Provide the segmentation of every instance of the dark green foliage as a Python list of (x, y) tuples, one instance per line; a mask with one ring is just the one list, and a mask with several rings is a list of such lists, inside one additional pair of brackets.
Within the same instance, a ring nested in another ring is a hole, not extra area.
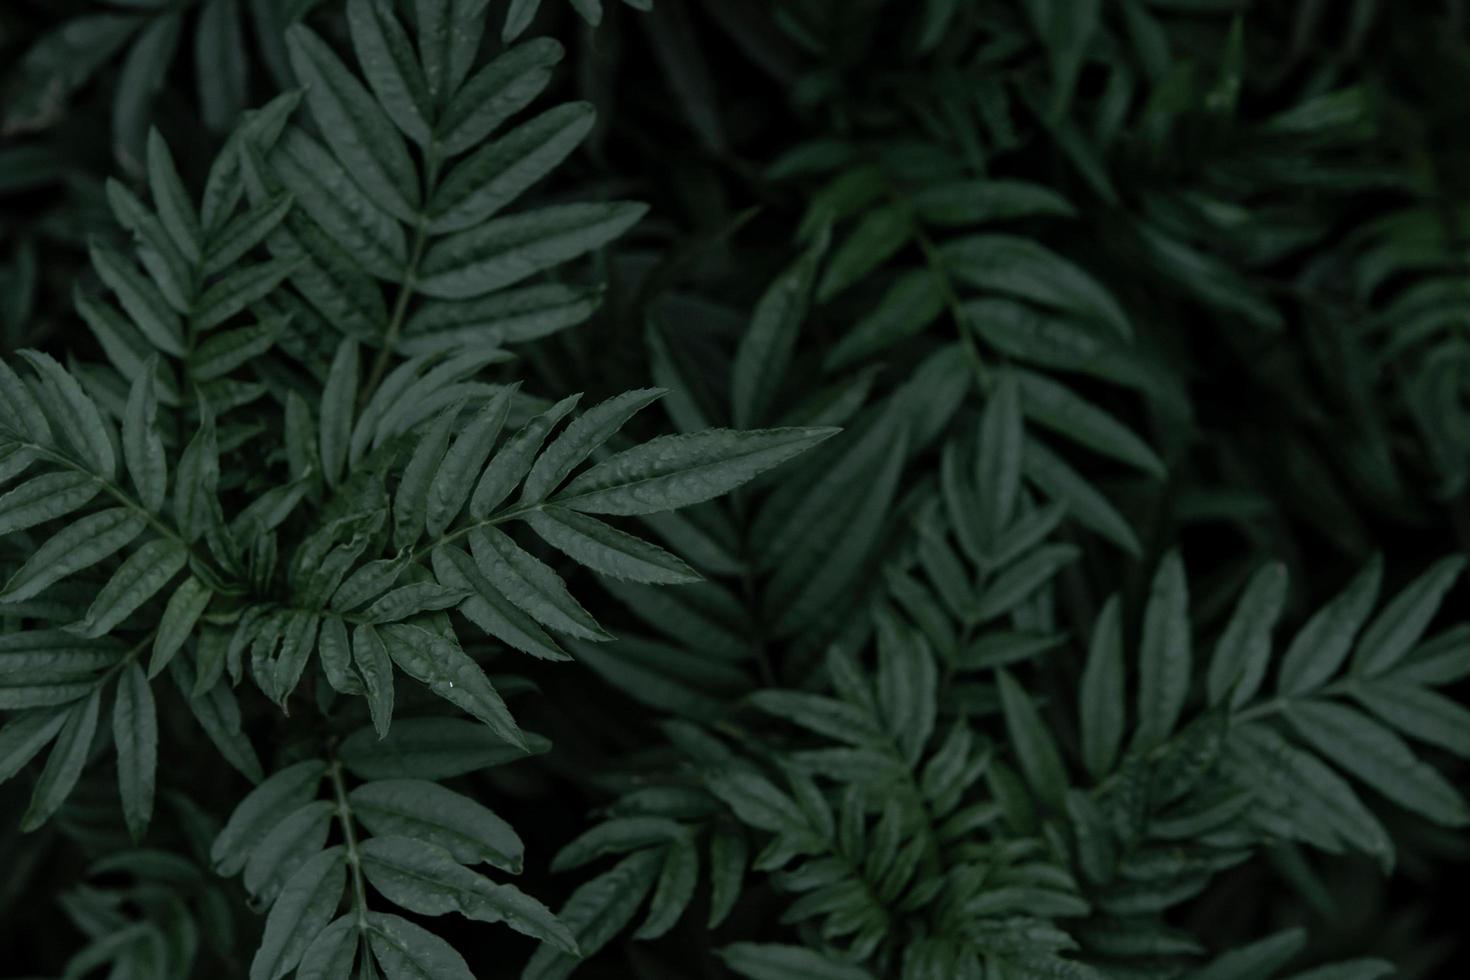
[(12, 976), (349, 980), (749, 978), (753, 980), (1428, 980), (1460, 970), (1455, 880), (1467, 857), (1470, 625), (1461, 621), (1470, 477), (1461, 170), (1468, 11), (1455, 1), (1410, 13), (1370, 0), (1340, 4), (1137, 0), (190, 0), (19, 1), (0, 18), (0, 867), (0, 959)]

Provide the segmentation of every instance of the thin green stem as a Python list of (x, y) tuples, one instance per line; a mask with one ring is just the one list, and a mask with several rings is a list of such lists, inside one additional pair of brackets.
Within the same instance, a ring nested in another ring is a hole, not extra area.
[[(359, 407), (365, 403), (381, 382), (392, 360), (393, 352), (405, 321), (409, 304), (415, 293), (419, 268), (428, 240), (428, 214), (421, 212), (415, 224), (413, 242), (391, 315), (382, 338), (382, 343), (369, 374), (367, 382), (360, 390)], [(431, 201), (437, 183), (441, 162), (437, 146), (432, 146), (426, 151), (423, 190), (423, 201)]]
[(364, 877), (361, 868), (361, 856), (352, 811), (348, 799), (341, 761), (334, 758), (329, 770), (337, 809), (337, 819), (342, 830), (347, 855), (346, 859), (352, 874), (354, 903), (358, 928), (365, 929), (368, 909)]
[(157, 630), (152, 630), (146, 637), (131, 648), (96, 681), (94, 688), (100, 688), (104, 686), (115, 676), (140, 657), (143, 650), (151, 645)]
[(380, 383), (385, 375), (405, 319), (408, 306), (416, 287), (418, 267), (421, 260), (427, 239), (425, 220), (422, 215), (416, 228), (410, 256), (387, 328), (366, 384), (362, 387), (359, 401), (364, 404)]
[(952, 281), (948, 265), (941, 252), (921, 222), (914, 217), (916, 210), (910, 197), (899, 187), (891, 181), (881, 166), (874, 160), (889, 199), (908, 216), (913, 239), (920, 249), (931, 271), (935, 275), (946, 308), (954, 322), (976, 374), (983, 387), (989, 385), (988, 368), (975, 341), (972, 330), (968, 327), (961, 309), (961, 301)]
[[(1277, 714), (1288, 709), (1292, 703), (1303, 698), (1296, 695), (1281, 695), (1253, 706), (1234, 716), (1237, 723), (1242, 723)], [(1351, 692), (1353, 685), (1353, 678), (1345, 677), (1314, 691), (1300, 692), (1303, 697), (1314, 698), (1342, 696)]]
[(474, 530), (498, 525), (517, 518), (527, 513), (541, 509), (544, 502), (537, 502), (533, 504), (520, 504), (509, 507), (486, 518), (471, 522), (453, 530), (447, 532), (415, 549), (410, 557), (415, 561), (421, 560), (441, 545), (450, 543), (466, 535)]
[(914, 239), (923, 253), (930, 268), (938, 278), (941, 293), (978, 377), (983, 384), (989, 384), (988, 369), (976, 343), (971, 329), (967, 324), (961, 309), (961, 302), (949, 274), (948, 266), (938, 248), (919, 222), (913, 222)]

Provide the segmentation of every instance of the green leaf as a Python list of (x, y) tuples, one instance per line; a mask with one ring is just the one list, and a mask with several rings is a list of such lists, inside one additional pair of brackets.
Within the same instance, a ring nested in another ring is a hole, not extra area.
[(687, 506), (717, 497), (819, 444), (841, 430), (832, 428), (795, 428), (741, 431), (716, 429), (701, 433), (663, 436), (616, 454), (575, 478), (555, 500), (556, 504), (582, 512), (621, 515), (648, 514)]
[(550, 81), (553, 69), (564, 56), (564, 48), (552, 38), (537, 38), (509, 48), (471, 77), (447, 105), (438, 122), (436, 131), (443, 153), (453, 156), (479, 144), (503, 122), (528, 105), (541, 93)]
[(131, 192), (115, 179), (109, 178), (105, 185), (107, 199), (117, 221), (131, 232), (138, 245), (138, 257), (167, 302), (178, 312), (188, 312), (194, 288), (191, 267), (156, 217)]
[(484, 631), (517, 650), (546, 660), (566, 660), (571, 658), (535, 622), (507, 598), (482, 572), (475, 560), (458, 548), (446, 545), (435, 549), (432, 558), (435, 574), (446, 587), (472, 594), (460, 606), (461, 612)]
[(913, 196), (913, 202), (921, 218), (928, 224), (967, 226), (1031, 217), (1075, 217), (1076, 211), (1069, 202), (1054, 191), (1044, 186), (1024, 181), (986, 178), (932, 183), (922, 187)]
[(388, 980), (475, 980), (461, 956), (445, 941), (414, 924), (397, 916), (376, 912), (368, 912), (366, 937), (376, 959)]
[(890, 615), (877, 615), (879, 661), (877, 681), (878, 706), (887, 729), (910, 764), (915, 764), (933, 731), (936, 708), (937, 671), (933, 656), (922, 637)]
[(192, 264), (200, 261), (202, 234), (198, 217), (192, 201), (179, 175), (169, 148), (157, 129), (149, 130), (147, 142), (147, 170), (150, 194), (162, 225), (181, 254)]
[(173, 538), (155, 538), (137, 549), (118, 569), (98, 593), (81, 622), (71, 629), (85, 637), (97, 637), (109, 632), (123, 621), (169, 582), (184, 566), (188, 558), (188, 549)]
[(269, 147), (279, 135), (291, 115), (301, 103), (302, 95), (300, 89), (293, 89), (273, 99), (258, 109), (248, 111), (229, 137), (210, 169), (206, 180), (201, 207), (201, 222), (207, 233), (215, 234), (234, 211), (245, 189), (241, 174), (243, 164), (253, 148)]
[(353, 775), (363, 779), (420, 778), (435, 780), (449, 778), (525, 757), (530, 752), (545, 751), (548, 745), (545, 739), (528, 735), (529, 750), (509, 744), (483, 725), (462, 718), (399, 718), (386, 737), (380, 739), (372, 727), (361, 729), (343, 742), (338, 755)]
[(1019, 369), (1011, 369), (1019, 384), (1022, 406), (1027, 416), (1037, 423), (1077, 443), (1106, 456), (1122, 461), (1160, 479), (1165, 476), (1165, 465), (1144, 441), (1111, 416), (1075, 395), (1070, 389), (1043, 376)]
[(251, 852), (284, 817), (313, 799), (320, 783), (327, 771), (327, 764), (319, 759), (312, 759), (293, 765), (274, 773), (243, 798), (212, 845), (210, 859), (216, 872), (228, 878), (243, 870)]
[(423, 915), (440, 915), (455, 912), (472, 920), (491, 923), (503, 922), (512, 929), (574, 955), (577, 947), (571, 933), (544, 906), (512, 886), (499, 885), (457, 863), (449, 852), (435, 844), (400, 836), (380, 836), (364, 841), (360, 848), (363, 872), (378, 891), (398, 906)]
[(1125, 340), (1132, 336), (1132, 329), (1125, 313), (1111, 294), (1078, 266), (1032, 240), (1003, 234), (982, 234), (954, 240), (945, 244), (941, 250), (946, 265), (958, 279), (976, 288), (1028, 300), (1043, 306), (1061, 309), (1109, 327)]
[(710, 877), (711, 885), (710, 908), (707, 926), (712, 929), (720, 925), (729, 915), (739, 897), (748, 860), (748, 846), (745, 836), (738, 827), (727, 821), (717, 824), (710, 834)]
[(101, 685), (93, 687), (90, 695), (72, 705), (65, 713), (65, 721), (32, 792), (29, 805), (20, 822), (21, 832), (30, 832), (39, 828), (60, 808), (75, 786), (85, 766), (96, 730), (100, 706)]
[(13, 444), (0, 448), (0, 484), (7, 483), (16, 477), (24, 473), (37, 459), (37, 452), (30, 448)]
[(1107, 499), (1090, 483), (1037, 440), (1027, 438), (1022, 462), (1026, 477), (1049, 497), (1066, 506), (1068, 513), (1081, 524), (1109, 540), (1130, 555), (1141, 556), (1142, 548), (1133, 530)]
[(294, 258), (278, 258), (272, 260), (238, 268), (230, 272), (208, 288), (197, 300), (191, 320), (192, 329), (203, 331), (212, 329), (268, 295), (301, 264)]
[(412, 456), (402, 475), (393, 503), (394, 530), (393, 539), (395, 547), (406, 548), (417, 542), (424, 532), (431, 489), (445, 458), (451, 433), (465, 404), (460, 400), (443, 411), (426, 434), (416, 445)]
[(908, 242), (913, 233), (912, 221), (905, 208), (896, 205), (876, 208), (866, 213), (846, 239), (837, 246), (816, 289), (816, 302), (825, 303), (878, 268)]
[[(113, 307), (83, 294), (76, 289), (73, 300), (76, 311), (87, 324), (109, 361), (114, 365), (125, 380), (134, 382), (145, 369), (156, 351), (131, 322)], [(181, 402), (169, 367), (160, 365), (155, 368), (159, 401), (176, 407)]]
[(1192, 666), (1187, 584), (1183, 564), (1178, 551), (1172, 551), (1164, 557), (1153, 579), (1145, 612), (1140, 651), (1140, 679), (1138, 697), (1139, 720), (1134, 741), (1140, 748), (1152, 748), (1167, 739), (1175, 728), (1188, 693)]
[(375, 277), (389, 281), (399, 281), (409, 261), (404, 231), (398, 221), (375, 204), (324, 147), (296, 127), (290, 127), (283, 135), (270, 156), (270, 165), (298, 207), (347, 255), (363, 270)]
[(1089, 793), (1076, 788), (1069, 790), (1065, 801), (1067, 813), (1077, 845), (1078, 863), (1089, 881), (1105, 884), (1113, 879), (1117, 864), (1117, 849), (1102, 809)]
[(754, 772), (738, 770), (708, 773), (704, 780), (707, 788), (730, 807), (742, 822), (752, 827), (797, 838), (804, 838), (814, 836), (807, 816), (794, 801), (768, 780)]
[(336, 919), (314, 939), (303, 955), (296, 974), (297, 980), (349, 980), (352, 966), (358, 951), (360, 933), (355, 915), (349, 914)]
[(349, 575), (333, 594), (331, 600), (332, 609), (339, 612), (348, 612), (376, 598), (393, 586), (411, 562), (411, 552), (403, 551), (393, 558), (376, 560), (361, 565)]
[(513, 41), (528, 27), (538, 11), (541, 0), (511, 0), (503, 26), (501, 38), (504, 43), (508, 44)]
[(1209, 964), (1189, 974), (1189, 980), (1257, 980), (1257, 978), (1273, 976), (1299, 953), (1306, 944), (1306, 931), (1300, 928), (1293, 928), (1276, 933), (1269, 937), (1229, 951), (1216, 958)]
[(44, 413), (27, 386), (4, 361), (0, 358), (0, 416), (10, 428), (29, 437), (31, 441), (47, 446), (54, 444), (50, 426)]
[(114, 153), (125, 170), (135, 172), (141, 169), (148, 119), (152, 103), (163, 83), (167, 68), (173, 61), (182, 25), (182, 15), (176, 11), (151, 19), (141, 31), (129, 50), (116, 81), (112, 105), (112, 128)]
[(922, 332), (944, 312), (946, 300), (940, 277), (930, 268), (901, 273), (867, 314), (854, 325), (826, 354), (823, 365), (828, 372), (844, 368)]
[(271, 682), (273, 700), (283, 705), (299, 682), (315, 643), (320, 618), (313, 613), (303, 610), (296, 610), (290, 614), (283, 634), (281, 648), (274, 665)]
[(59, 396), (56, 401), (59, 414), (63, 412), (67, 434), (75, 433), (76, 449), (95, 474), (105, 479), (111, 479), (115, 473), (116, 463), (113, 438), (99, 413), (96, 405), (71, 375), (47, 354), (31, 350), (23, 350), (19, 353), (31, 364), (47, 389)]
[(421, 628), (404, 624), (391, 624), (379, 631), (394, 663), (407, 674), (429, 687), (434, 693), (458, 706), (482, 722), (506, 742), (523, 749), (528, 748), (525, 738), (514, 721), (499, 694), (481, 669), (456, 643)]
[(1078, 548), (1067, 545), (1047, 545), (1035, 549), (1019, 561), (1003, 570), (987, 585), (974, 610), (975, 618), (984, 621), (1014, 611), (1024, 600), (1055, 577), (1060, 570), (1075, 561), (1079, 554)]
[(345, 622), (338, 616), (327, 616), (322, 619), (317, 638), (317, 652), (324, 675), (333, 690), (350, 695), (363, 695), (365, 691), (361, 677), (353, 665), (351, 644)]
[(395, 693), (391, 659), (386, 646), (374, 626), (363, 624), (354, 629), (352, 645), (352, 656), (364, 688), (374, 728), (380, 738), (386, 737), (389, 731), (394, 707)]
[(227, 130), (241, 115), (246, 99), (247, 73), (248, 67), (241, 6), (237, 0), (205, 0), (197, 21), (194, 50), (195, 74), (203, 118), (209, 128), (216, 131)]
[[(762, 510), (753, 528), (754, 550), (775, 569), (765, 587), (764, 603), (775, 620), (774, 635), (790, 637), (831, 616), (835, 605), (845, 602), (861, 584), (861, 576), (880, 544), (908, 452), (908, 427), (897, 413), (889, 411), (859, 439), (833, 442), (835, 458), (820, 446), (803, 468), (815, 476), (816, 486), (793, 482), (775, 494)], [(780, 492), (805, 491), (799, 501), (782, 501)]]
[(1024, 434), (1019, 387), (1016, 373), (1010, 370), (1003, 372), (987, 398), (979, 432), (979, 444), (974, 473), (983, 505), (979, 518), (980, 531), (989, 540), (993, 540), (1010, 522), (1020, 495), (1024, 440)]
[(1307, 840), (1330, 850), (1338, 850), (1338, 838), (1377, 860), (1386, 874), (1394, 865), (1394, 843), (1375, 815), (1361, 802), (1347, 781), (1309, 752), (1296, 747), (1273, 730), (1260, 725), (1242, 725), (1231, 728), (1232, 743), (1242, 744), (1256, 757), (1254, 766), (1247, 773), (1251, 787), (1253, 816), (1275, 833), (1282, 830), (1275, 817), (1286, 817), (1285, 837)]
[(122, 447), (127, 467), (142, 504), (151, 512), (159, 512), (165, 499), (167, 480), (167, 464), (157, 423), (157, 400), (154, 392), (155, 362), (150, 360), (134, 381), (128, 399), (122, 427)]
[(1420, 639), (1439, 608), (1442, 600), (1465, 568), (1466, 558), (1457, 555), (1442, 559), (1394, 597), (1365, 629), (1354, 651), (1352, 671), (1355, 675), (1377, 676), (1395, 667)]
[(0, 497), (0, 534), (9, 534), (31, 528), (48, 521), (58, 519), (79, 509), (96, 496), (101, 486), (94, 478), (84, 473), (62, 470), (37, 476), (19, 485)]
[(680, 584), (700, 581), (701, 577), (680, 559), (658, 547), (627, 534), (591, 517), (557, 507), (546, 507), (526, 514), (524, 519), (541, 538), (579, 563), (615, 579), (653, 584)]
[(1219, 705), (1229, 698), (1231, 708), (1237, 710), (1251, 701), (1259, 689), (1269, 664), (1272, 644), (1271, 633), (1280, 615), (1286, 596), (1288, 578), (1285, 566), (1277, 561), (1264, 566), (1254, 574), (1244, 590), (1224, 631), (1217, 643), (1210, 664), (1207, 683), (1209, 704)]
[(422, 146), (428, 146), (433, 139), (429, 119), (432, 114), (432, 102), (426, 82), (406, 33), (396, 18), (391, 5), (369, 0), (348, 0), (347, 15), (354, 51), (368, 83), (382, 108), (403, 133)]
[(574, 408), (581, 396), (572, 395), (557, 402), (545, 411), (531, 419), (505, 442), (486, 468), (475, 489), (470, 502), (470, 515), (478, 521), (489, 516), (530, 471), (546, 437), (561, 419)]
[(217, 515), (218, 502), (215, 497), (219, 479), (219, 467), (217, 433), (213, 413), (206, 410), (199, 429), (186, 447), (179, 464), (174, 488), (173, 511), (176, 523), (186, 541), (191, 543), (197, 541)]
[(1385, 678), (1368, 683), (1355, 683), (1350, 689), (1352, 696), (1381, 719), (1408, 736), (1440, 747), (1462, 757), (1470, 757), (1470, 710), (1444, 696), (1416, 685)]
[(701, 691), (708, 690), (731, 692), (747, 688), (750, 680), (744, 671), (719, 662), (700, 661), (690, 657), (689, 651), (652, 641), (625, 639), (616, 641), (606, 650), (590, 644), (574, 645), (577, 660), (639, 703), (665, 712), (697, 719), (708, 719), (725, 713), (726, 703)]
[(1382, 570), (1381, 558), (1375, 557), (1340, 594), (1314, 614), (1294, 637), (1285, 654), (1277, 684), (1278, 692), (1284, 696), (1295, 696), (1312, 691), (1326, 683), (1338, 670), (1346, 659), (1355, 637), (1373, 609), (1379, 592)]
[(364, 622), (374, 624), (402, 621), (425, 612), (447, 609), (457, 604), (465, 596), (462, 591), (446, 588), (434, 582), (417, 582), (394, 588), (375, 601), (357, 616)]
[(213, 597), (213, 593), (199, 578), (191, 576), (175, 589), (166, 606), (155, 633), (148, 673), (150, 679), (156, 677), (169, 663), (182, 647), (193, 631), (196, 624)]
[(570, 0), (573, 7), (591, 27), (596, 27), (600, 25), (602, 16), (602, 0)]
[(1401, 806), (1443, 826), (1456, 827), (1470, 825), (1470, 808), (1460, 793), (1433, 768), (1416, 758), (1407, 746), (1389, 730), (1358, 711), (1338, 704), (1320, 701), (1300, 701), (1287, 704), (1286, 716), (1297, 733), (1322, 755)]
[(1079, 692), (1079, 709), (1083, 760), (1089, 773), (1099, 780), (1112, 771), (1121, 744), (1125, 718), (1125, 689), (1123, 640), (1119, 598), (1115, 595), (1108, 599), (1095, 622)]
[(294, 200), (289, 193), (281, 192), (269, 196), (243, 213), (233, 218), (222, 228), (210, 236), (203, 260), (203, 270), (206, 275), (215, 275), (232, 266), (244, 255), (267, 238), (283, 221), (294, 205)]
[(246, 864), (242, 880), (246, 889), (261, 907), (270, 906), (279, 895), (287, 881), (309, 860), (323, 850), (337, 809), (333, 801), (317, 800), (306, 804), (283, 818), (253, 850)]
[(482, 862), (513, 874), (519, 874), (523, 866), (523, 844), (511, 826), (481, 804), (430, 781), (419, 779), (394, 779), (369, 782), (354, 789), (349, 798), (354, 816), (376, 835), (407, 837), (443, 848), (457, 861), (467, 865)]
[[(652, 887), (660, 868), (660, 852), (650, 849), (631, 854), (610, 870), (582, 885), (574, 892), (558, 915), (561, 922), (573, 931), (581, 956), (590, 957), (607, 944), (629, 924)], [(536, 950), (521, 976), (521, 980), (564, 980), (578, 964), (578, 958), (548, 946), (542, 946)]]
[(350, 444), (354, 409), (358, 391), (359, 356), (356, 342), (347, 337), (339, 343), (323, 389), (319, 417), (319, 442), (324, 478), (329, 486), (335, 486), (341, 480)]
[(400, 336), (398, 348), (403, 354), (442, 353), (535, 340), (586, 321), (600, 305), (601, 289), (545, 283), (502, 291), (476, 300), (427, 302), (409, 317)]
[(736, 428), (747, 429), (765, 420), (790, 363), (801, 326), (806, 316), (813, 280), (826, 243), (820, 240), (771, 282), (756, 305), (737, 349), (732, 371), (732, 411)]
[(609, 855), (624, 854), (648, 848), (663, 850), (662, 846), (689, 836), (686, 828), (675, 820), (656, 816), (628, 816), (609, 819), (595, 825), (561, 848), (552, 861), (551, 868), (553, 872), (563, 872), (582, 867)]
[(11, 714), (0, 728), (0, 784), (12, 778), (22, 769), (56, 736), (68, 719), (68, 712), (63, 710), (35, 710)]
[(1101, 0), (1081, 0), (1077, 2), (1058, 2), (1054, 0), (1027, 0), (1025, 6), (1031, 22), (1047, 51), (1050, 66), (1052, 86), (1049, 111), (1053, 117), (1064, 117), (1088, 53), (1092, 38), (1100, 20)]
[(581, 102), (559, 105), (525, 123), (496, 140), (485, 145), (456, 165), (442, 182), (430, 204), (428, 232), (437, 235), (467, 230), (487, 221), (560, 165), (591, 131), (596, 114), (590, 103)]
[(507, 535), (492, 526), (470, 531), (469, 540), (475, 562), (480, 572), (496, 590), (517, 608), (545, 626), (583, 639), (600, 640), (611, 638), (568, 591), (556, 572), (519, 546)]
[(490, 398), (471, 422), (456, 436), (435, 473), (428, 492), (426, 528), (430, 537), (438, 537), (452, 524), (469, 497), (504, 424), (512, 400), (519, 387), (519, 383), (501, 388)]
[(483, 295), (510, 285), (603, 246), (624, 233), (642, 218), (647, 205), (628, 202), (605, 203), (560, 205), (488, 221), (479, 226), (441, 238), (429, 248), (423, 260), (418, 288), (427, 296), (458, 300)]
[(750, 980), (872, 980), (872, 975), (860, 966), (840, 961), (808, 948), (796, 946), (742, 942), (726, 946), (719, 950), (719, 954), (729, 969)]
[(191, 712), (224, 759), (255, 784), (261, 783), (263, 776), (260, 763), (248, 738), (242, 732), (239, 706), (229, 685), (218, 678), (199, 690), (203, 674), (196, 676), (188, 658), (176, 658), (170, 662), (170, 668)]
[(205, 381), (221, 378), (270, 350), (285, 326), (285, 318), (274, 318), (253, 325), (214, 334), (203, 341), (196, 350), (191, 360), (192, 375), (196, 380)]
[(129, 508), (119, 507), (91, 514), (72, 523), (41, 545), (9, 580), (0, 596), (4, 601), (15, 602), (35, 597), (51, 585), (78, 571), (96, 564), (124, 547), (145, 530), (145, 521)]
[(670, 843), (666, 849), (663, 865), (651, 902), (647, 919), (634, 934), (635, 939), (648, 940), (660, 937), (673, 928), (691, 901), (698, 879), (699, 868), (698, 853), (692, 841), (685, 836)]
[(155, 348), (174, 357), (184, 357), (186, 353), (180, 316), (170, 306), (156, 287), (138, 272), (130, 262), (105, 246), (93, 244), (90, 252), (92, 264), (102, 281), (117, 297), (118, 301), (140, 331)]
[(1067, 778), (1057, 745), (1031, 699), (1006, 670), (996, 671), (1009, 740), (1026, 780), (1038, 797), (1058, 812), (1064, 807), (1068, 786)]
[(264, 933), (250, 969), (249, 980), (277, 980), (295, 968), (308, 948), (333, 918), (346, 883), (345, 848), (338, 846), (322, 852), (302, 865), (285, 883), (266, 920)]
[(316, 34), (299, 23), (286, 30), (286, 42), (293, 69), (306, 90), (306, 102), (334, 154), (368, 197), (400, 219), (409, 222), (416, 220), (419, 204), (419, 177), (398, 132), (368, 91)]
[(616, 396), (594, 406), (572, 421), (563, 432), (536, 460), (525, 480), (520, 501), (522, 505), (539, 503), (555, 490), (577, 466), (615, 434), (629, 418), (665, 393), (660, 389), (639, 389)]

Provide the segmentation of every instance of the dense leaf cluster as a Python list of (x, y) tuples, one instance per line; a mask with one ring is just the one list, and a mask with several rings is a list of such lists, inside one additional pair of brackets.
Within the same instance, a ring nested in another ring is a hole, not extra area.
[(0, 339), (0, 865), (0, 960), (13, 976), (387, 980), (742, 977), (751, 980), (1361, 980), (1445, 977), (1462, 942), (1446, 910), (1466, 848), (1470, 623), (1460, 623), (1470, 459), (1458, 106), (1470, 63), (1461, 5), (1404, 18), (1378, 3), (1274, 5), (1243, 0), (547, 0), (81, 0), (0, 10)]

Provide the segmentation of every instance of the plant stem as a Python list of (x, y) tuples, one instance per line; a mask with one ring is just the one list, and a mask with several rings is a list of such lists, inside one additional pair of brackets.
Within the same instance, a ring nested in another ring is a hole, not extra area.
[(405, 318), (408, 304), (414, 293), (417, 279), (417, 273), (427, 239), (425, 216), (420, 216), (410, 256), (387, 328), (367, 381), (360, 391), (359, 403), (363, 405), (381, 382), (391, 361), (393, 352)]
[[(408, 305), (415, 292), (419, 267), (428, 239), (428, 214), (421, 210), (415, 223), (413, 240), (409, 257), (391, 315), (382, 339), (382, 343), (369, 374), (367, 382), (360, 390), (359, 407), (364, 404), (381, 382), (392, 359), (393, 351), (405, 320)], [(432, 145), (426, 150), (423, 189), (423, 199), (426, 209), (437, 184), (441, 161), (437, 145)]]
[(342, 829), (347, 853), (347, 861), (352, 871), (354, 903), (359, 931), (365, 928), (368, 909), (364, 879), (361, 869), (361, 857), (351, 809), (348, 798), (340, 760), (333, 758), (330, 773), (337, 809), (338, 822)]

